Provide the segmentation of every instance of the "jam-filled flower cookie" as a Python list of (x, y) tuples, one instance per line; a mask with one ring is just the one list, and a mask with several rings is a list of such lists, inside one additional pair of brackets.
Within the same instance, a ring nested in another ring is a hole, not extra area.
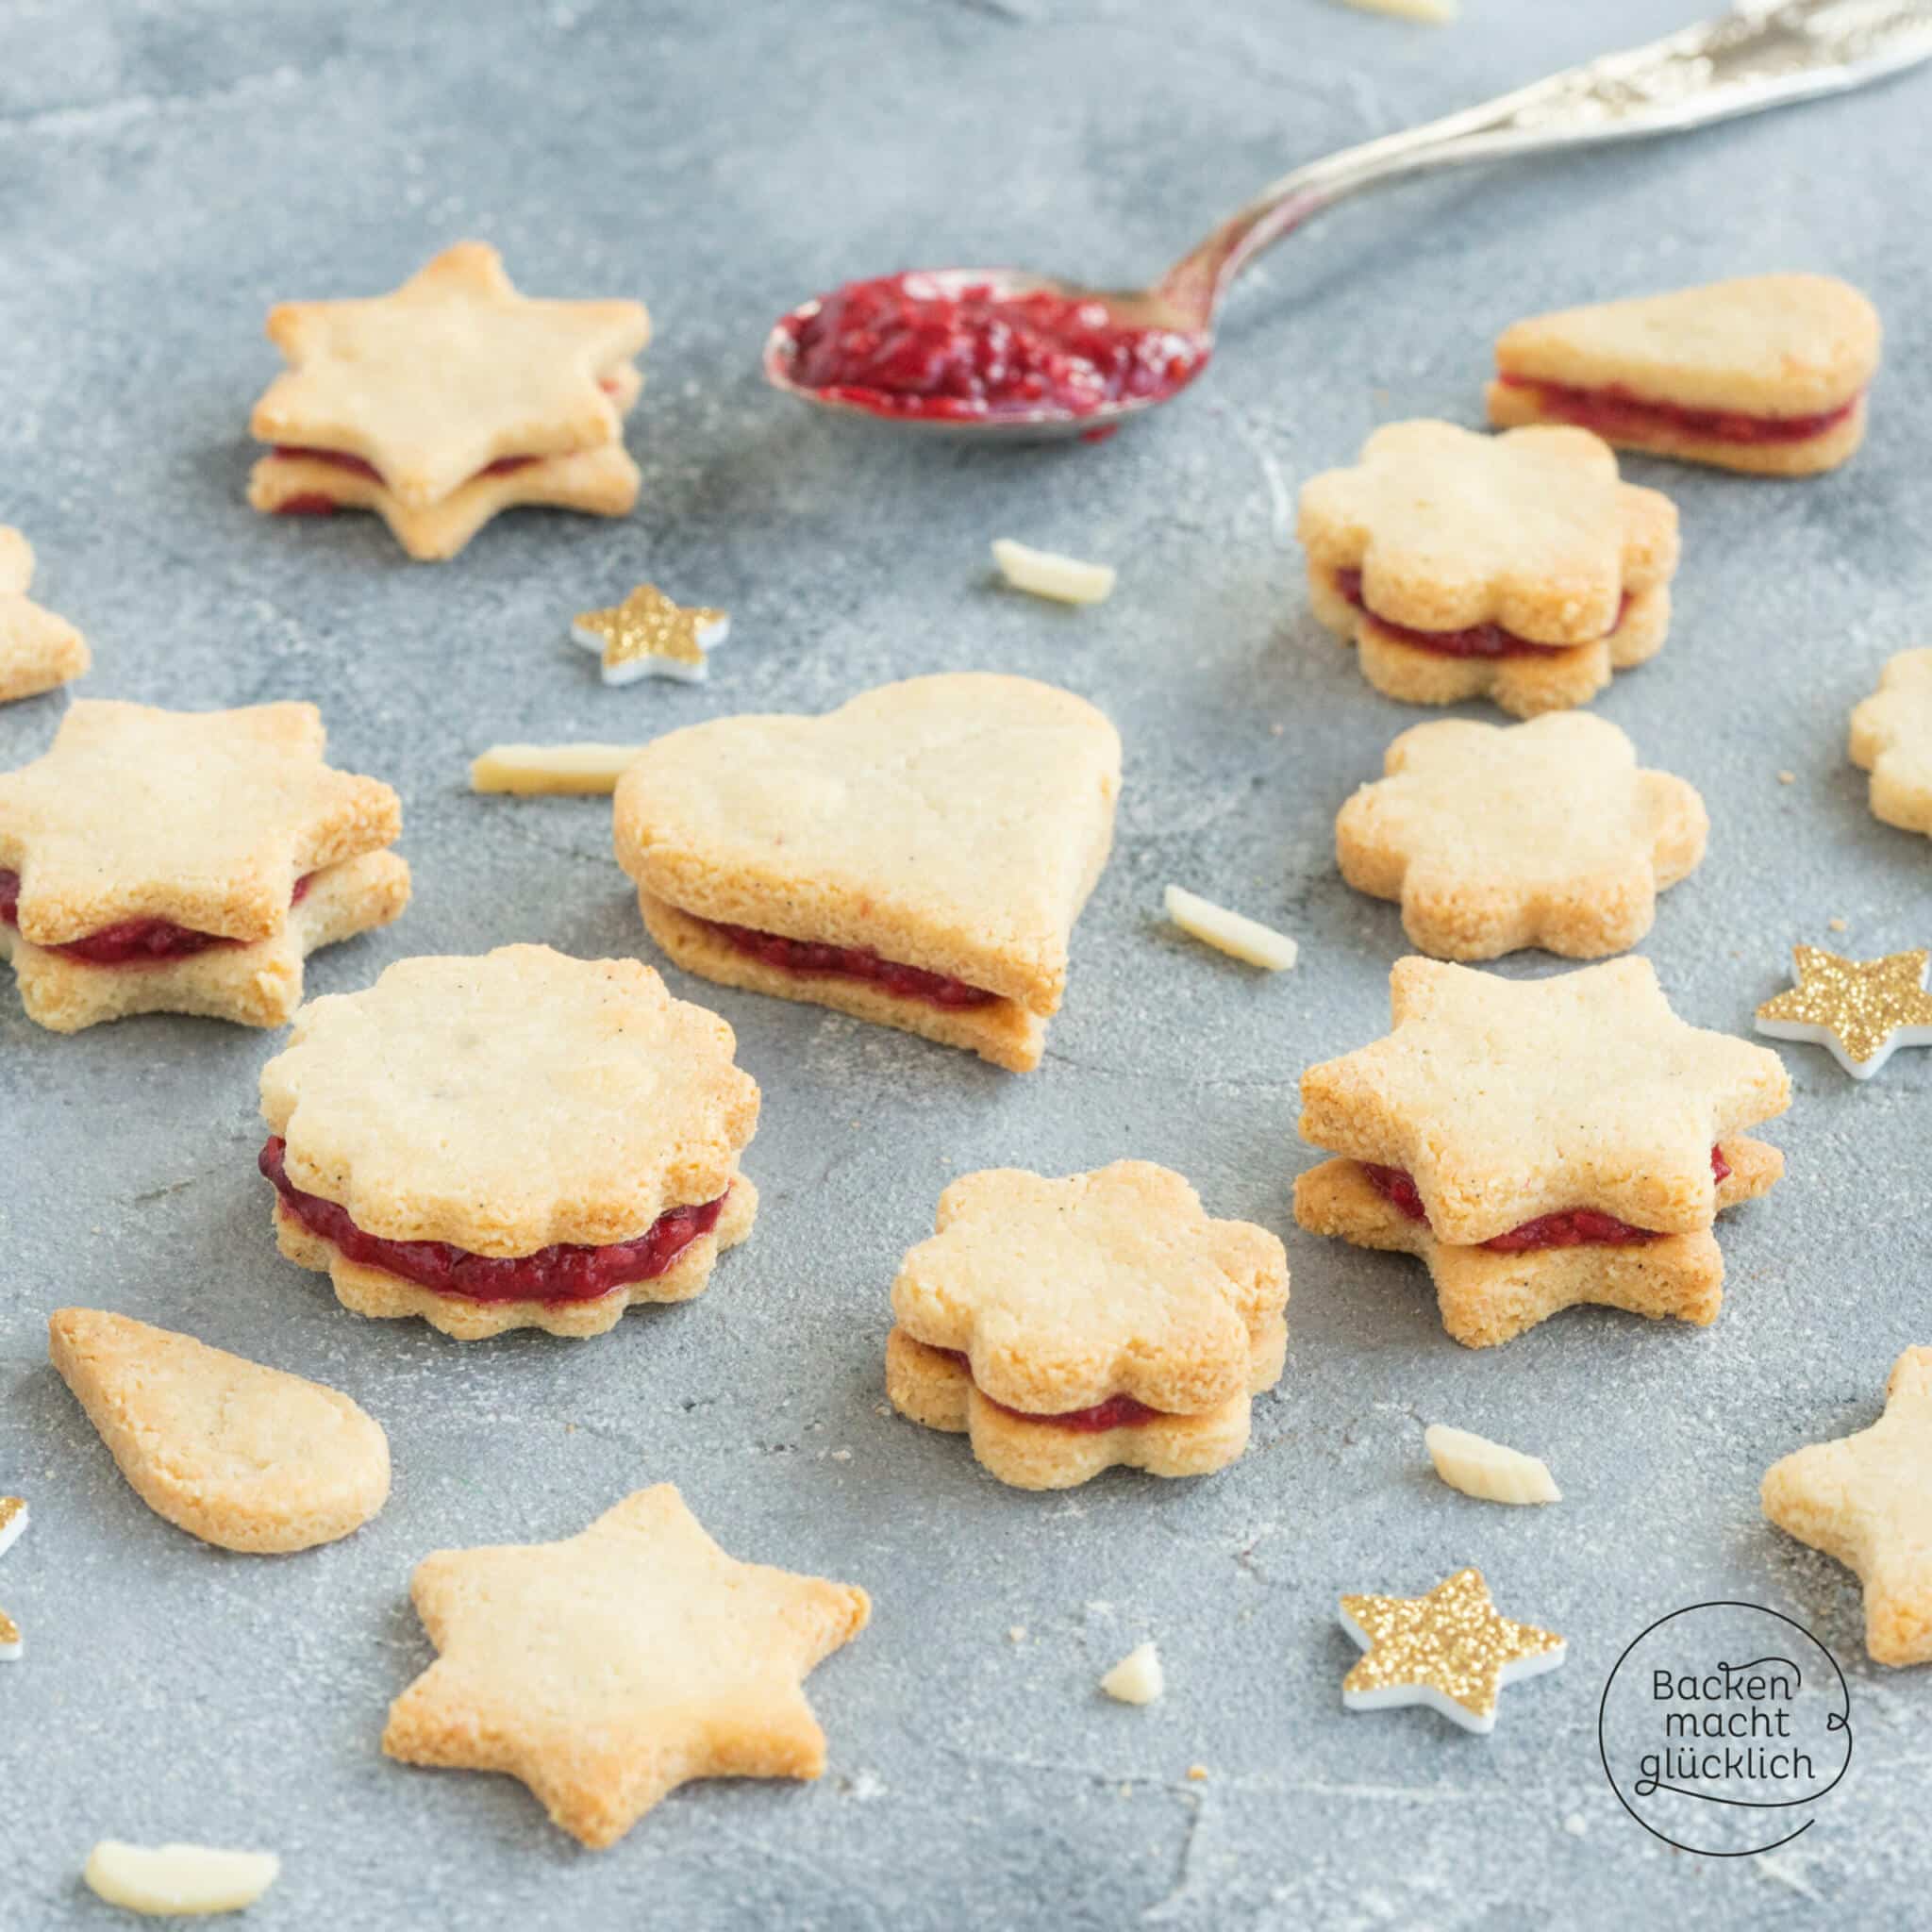
[(379, 297), (284, 304), (271, 311), (266, 331), (290, 364), (254, 406), (251, 433), (272, 448), (252, 471), (248, 496), (255, 508), (277, 515), (327, 514), (340, 508), (375, 510), (412, 558), (452, 558), (496, 513), (533, 504), (621, 517), (634, 505), (641, 475), (622, 444), (623, 419), (642, 387), (632, 359), (650, 337), (648, 315), (637, 301), (541, 301), (513, 287), (494, 248), (465, 242), (438, 256), (401, 288)]
[(396, 962), (363, 992), (315, 999), (298, 1013), (289, 1045), (261, 1071), (261, 1107), (271, 1133), (258, 1164), (275, 1191), (274, 1224), (285, 1257), (328, 1275), (344, 1306), (372, 1317), (418, 1316), (464, 1341), (526, 1326), (576, 1337), (609, 1331), (632, 1303), (687, 1301), (707, 1287), (717, 1255), (750, 1234), (758, 1195), (738, 1166), (758, 1121), (758, 1087), (734, 1062), (735, 1036), (716, 1014), (670, 996), (658, 974), (636, 960), (579, 960), (527, 943), (474, 958), (425, 957)]
[(1677, 511), (1662, 493), (1620, 481), (1615, 456), (1602, 440), (1582, 429), (1539, 427), (1491, 437), (1423, 419), (1388, 425), (1370, 437), (1356, 466), (1317, 475), (1302, 490), (1297, 530), (1307, 554), (1311, 608), (1324, 625), (1357, 646), (1363, 674), (1379, 691), (1409, 703), (1446, 704), (1485, 696), (1519, 718), (1584, 704), (1608, 684), (1612, 671), (1641, 664), (1661, 648), (1670, 616), (1669, 584), (1678, 558)]
[(11, 962), (28, 1018), (62, 1033), (135, 1014), (175, 1011), (269, 1028), (285, 1024), (300, 1003), (307, 955), (396, 919), (408, 901), (409, 868), (387, 848), (400, 832), (400, 802), (388, 785), (326, 766), (323, 721), (312, 704), (279, 703), (210, 713), (174, 712), (118, 701), (77, 700), (66, 712), (47, 755), (0, 777), (0, 959)]
[(676, 1787), (700, 1777), (819, 1777), (825, 1763), (825, 1738), (802, 1691), (805, 1675), (866, 1627), (871, 1601), (862, 1588), (732, 1558), (714, 1542), (669, 1483), (633, 1492), (578, 1534), (558, 1542), (438, 1551), (417, 1565), (410, 1594), (439, 1657), (391, 1705), (381, 1747), (401, 1762), (508, 1774), (525, 1783), (559, 1827), (591, 1848), (608, 1848)]
[(33, 551), (20, 530), (0, 525), (0, 704), (49, 691), (83, 675), (91, 667), (91, 654), (78, 630), (28, 598), (34, 569)]
[(1052, 1180), (1020, 1170), (988, 1170), (958, 1179), (941, 1195), (934, 1236), (908, 1252), (891, 1291), (895, 1323), (887, 1343), (887, 1394), (902, 1414), (931, 1428), (968, 1434), (975, 1458), (1004, 1483), (1034, 1490), (1071, 1488), (1117, 1464), (1169, 1477), (1208, 1474), (1238, 1459), (1249, 1442), (1252, 1395), (1273, 1387), (1284, 1370), (1289, 1274), (1282, 1242), (1255, 1224), (1208, 1219), (1192, 1187), (1174, 1171), (1127, 1159), (1094, 1172)]
[(1428, 723), (1403, 732), (1385, 753), (1386, 776), (1357, 791), (1337, 818), (1337, 851), (1342, 876), (1357, 891), (1400, 903), (1405, 930), (1414, 945), (1438, 958), (1486, 959), (1532, 945), (1574, 958), (1598, 958), (1635, 946), (1654, 924), (1657, 892), (1687, 876), (1704, 856), (1708, 822), (1701, 798), (1688, 783), (1666, 773), (1639, 769), (1631, 741), (1618, 727), (1590, 713), (1569, 711), (1505, 727), (1457, 720)]
[(1065, 987), (1071, 932), (1108, 855), (1120, 776), (1121, 741), (1107, 717), (1072, 692), (1022, 677), (964, 673), (922, 677), (875, 689), (824, 716), (760, 715), (724, 718), (674, 732), (645, 746), (620, 779), (614, 800), (615, 844), (651, 935), (679, 967), (724, 984), (816, 1004), (977, 1053), (1012, 1072), (1035, 1068)]
[(1853, 455), (1865, 434), (1868, 389), (1880, 361), (1880, 318), (1861, 291), (1836, 277), (1790, 274), (1734, 279), (1668, 293), (1567, 309), (1519, 321), (1495, 344), (1497, 375), (1487, 390), (1491, 421), (1501, 427), (1543, 424), (1579, 425), (1620, 447), (1750, 473), (1793, 476), (1831, 470)]
[(1790, 1081), (1775, 1053), (1732, 1037), (1690, 1026), (1673, 1013), (1647, 959), (1627, 958), (1534, 982), (1513, 980), (1458, 966), (1408, 958), (1391, 973), (1392, 1031), (1378, 1042), (1309, 1069), (1302, 1078), (1302, 1137), (1339, 1156), (1301, 1174), (1295, 1186), (1295, 1218), (1307, 1231), (1420, 1257), (1431, 1271), (1446, 1332), (1470, 1347), (1507, 1341), (1563, 1308), (1585, 1302), (1707, 1325), (1719, 1312), (1724, 1269), (1711, 1228), (1717, 1211), (1766, 1191), (1783, 1172), (1778, 1151), (1741, 1133), (1789, 1106)]
[(1877, 691), (1856, 705), (1850, 720), (1849, 755), (1854, 764), (1871, 774), (1868, 801), (1873, 815), (1889, 824), (1932, 837), (1932, 649), (1923, 648), (1898, 653), (1885, 665)]

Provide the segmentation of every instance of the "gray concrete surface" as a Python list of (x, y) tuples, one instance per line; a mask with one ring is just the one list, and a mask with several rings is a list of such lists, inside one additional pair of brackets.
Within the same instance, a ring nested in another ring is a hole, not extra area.
[[(1728, 1302), (1709, 1331), (1578, 1311), (1484, 1355), (1446, 1341), (1419, 1268), (1301, 1237), (1288, 1214), (1300, 1069), (1380, 1033), (1399, 921), (1336, 878), (1331, 818), (1413, 712), (1378, 698), (1305, 610), (1289, 527), (1295, 485), (1390, 417), (1476, 414), (1491, 334), (1520, 311), (1743, 271), (1818, 266), (1870, 288), (1891, 331), (1869, 450), (1843, 475), (1790, 489), (1638, 463), (1682, 506), (1687, 552), (1667, 650), (1600, 701), (1646, 756), (1704, 789), (1713, 847), (1644, 946), (1684, 1016), (1741, 1031), (1800, 939), (1875, 953), (1932, 941), (1931, 849), (1871, 821), (1843, 751), (1845, 713), (1892, 651), (1927, 641), (1924, 193), (1932, 78), (1667, 144), (1433, 183), (1339, 213), (1286, 246), (1244, 290), (1210, 380), (1162, 418), (1104, 446), (1012, 457), (913, 446), (812, 418), (762, 390), (755, 353), (779, 308), (844, 276), (924, 261), (1022, 259), (1124, 280), (1157, 266), (1277, 168), (1682, 22), (1692, 0), (1479, 1), (1439, 34), (1305, 0), (1231, 0), (1192, 22), (1151, 0), (825, 0), (822, 5), (0, 3), (0, 512), (39, 545), (44, 595), (92, 638), (91, 692), (201, 708), (298, 695), (322, 703), (340, 761), (397, 783), (418, 896), (402, 924), (313, 961), (312, 991), (357, 989), (399, 957), (539, 938), (582, 955), (648, 952), (596, 802), (472, 798), (467, 758), (499, 738), (633, 738), (737, 708), (819, 708), (891, 676), (989, 665), (1066, 682), (1115, 716), (1129, 758), (1117, 853), (1077, 933), (1070, 993), (1041, 1074), (1018, 1080), (895, 1034), (672, 977), (729, 1017), (765, 1093), (759, 1229), (701, 1300), (583, 1345), (524, 1337), (479, 1347), (353, 1317), (275, 1253), (255, 1155), (260, 1034), (166, 1019), (51, 1038), (0, 988), (0, 1486), (31, 1497), (35, 1525), (0, 1566), (29, 1655), (0, 1674), (0, 1924), (108, 1924), (76, 1875), (97, 1836), (270, 1846), (286, 1859), (264, 1928), (1457, 1926), (1904, 1924), (1924, 1911), (1932, 1678), (1865, 1662), (1856, 1584), (1759, 1522), (1757, 1476), (1790, 1447), (1866, 1424), (1896, 1351), (1932, 1337), (1923, 1269), (1930, 1057), (1906, 1052), (1868, 1089), (1795, 1046), (1787, 1184), (1727, 1225)], [(432, 1547), (567, 1535), (632, 1487), (670, 1477), (731, 1550), (865, 1583), (875, 1624), (810, 1682), (832, 1757), (822, 1783), (690, 1788), (605, 1856), (579, 1852), (511, 1781), (391, 1767), (376, 1751), (386, 1704), (429, 1657), (406, 1586)], [(990, 1162), (1068, 1172), (1128, 1153), (1182, 1168), (1214, 1208), (1283, 1230), (1293, 1265), (1291, 1358), (1241, 1465), (1195, 1486), (1114, 1476), (1059, 1498), (1012, 1493), (881, 1407), (887, 1283), (948, 1177)], [(629, 522), (517, 515), (448, 567), (408, 565), (373, 518), (275, 525), (243, 508), (248, 404), (276, 365), (259, 325), (275, 298), (379, 291), (458, 236), (491, 239), (532, 291), (645, 296), (659, 332), (631, 437), (646, 483)], [(43, 1359), (45, 1312), (73, 1300), (124, 1309), (350, 1390), (391, 1431), (397, 1480), (387, 1512), (350, 1542), (288, 1560), (228, 1557), (181, 1537), (138, 1503)], [(1596, 1761), (1596, 1703), (1616, 1653), (1657, 1615), (1718, 1595), (1762, 1601), (1815, 1629), (1846, 1665), (1857, 1743), (1851, 1776), (1787, 1851), (1726, 1862), (1669, 1852), (1624, 1816)], [(1340, 1591), (1419, 1591), (1465, 1561), (1486, 1566), (1504, 1608), (1568, 1634), (1569, 1667), (1512, 1692), (1488, 1742), (1419, 1713), (1344, 1715)], [(603, 690), (564, 624), (645, 575), (735, 616), (709, 687)], [(1419, 1437), (1443, 1418), (1544, 1452), (1567, 1492), (1560, 1508), (1503, 1513), (1436, 1488)], [(1172, 876), (1276, 921), (1303, 941), (1299, 971), (1266, 981), (1174, 938), (1158, 909)], [(991, 589), (985, 543), (1004, 532), (1119, 563), (1115, 601), (1074, 615)], [(1150, 1634), (1168, 1659), (1169, 1696), (1141, 1712), (1098, 1698), (1097, 1674)], [(60, 698), (0, 712), (0, 767), (39, 754)]]

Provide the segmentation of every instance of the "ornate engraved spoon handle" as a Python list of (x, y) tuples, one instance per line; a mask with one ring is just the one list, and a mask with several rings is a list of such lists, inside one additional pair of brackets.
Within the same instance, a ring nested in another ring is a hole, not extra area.
[(1226, 222), (1162, 278), (1160, 293), (1208, 320), (1242, 267), (1309, 215), (1357, 190), (1443, 167), (1686, 129), (1790, 102), (1856, 88), (1932, 57), (1932, 0), (1786, 0), (1747, 6), (1643, 46), (1605, 56), (1474, 108), (1336, 153), (1286, 175)]

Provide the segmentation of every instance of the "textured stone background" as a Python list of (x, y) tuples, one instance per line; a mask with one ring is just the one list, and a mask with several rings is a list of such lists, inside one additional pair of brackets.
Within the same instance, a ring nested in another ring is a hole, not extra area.
[[(1932, 941), (1927, 847), (1868, 818), (1843, 721), (1889, 653), (1927, 640), (1924, 199), (1932, 79), (1677, 142), (1424, 184), (1336, 213), (1288, 244), (1243, 288), (1211, 378), (1176, 408), (1104, 446), (1011, 456), (920, 446), (810, 417), (760, 387), (756, 350), (778, 309), (841, 277), (921, 261), (1017, 260), (1124, 280), (1157, 267), (1276, 170), (1682, 22), (1694, 0), (1480, 1), (1437, 34), (1307, 0), (1227, 0), (1186, 28), (1152, 0), (829, 0), (800, 6), (0, 0), (0, 515), (31, 532), (47, 597), (93, 640), (92, 692), (190, 707), (318, 699), (340, 761), (399, 785), (418, 898), (402, 924), (314, 962), (313, 991), (358, 988), (397, 957), (539, 938), (581, 955), (648, 951), (596, 802), (472, 798), (465, 761), (499, 738), (637, 738), (734, 708), (821, 708), (887, 677), (985, 664), (1066, 682), (1116, 717), (1129, 756), (1117, 854), (1077, 934), (1071, 991), (1043, 1071), (1027, 1079), (812, 1009), (674, 981), (728, 1015), (765, 1093), (759, 1229), (701, 1300), (583, 1345), (524, 1337), (475, 1348), (352, 1317), (275, 1253), (255, 1155), (259, 1034), (163, 1019), (51, 1038), (0, 987), (0, 1485), (31, 1496), (35, 1526), (0, 1566), (29, 1655), (0, 1674), (0, 1924), (108, 1924), (75, 1874), (96, 1836), (272, 1845), (287, 1861), (262, 1926), (1204, 1926), (1901, 1924), (1924, 1906), (1931, 1677), (1866, 1664), (1854, 1583), (1758, 1520), (1757, 1476), (1791, 1446), (1867, 1424), (1895, 1352), (1926, 1341), (1924, 1212), (1932, 1059), (1906, 1053), (1868, 1090), (1795, 1046), (1787, 1184), (1728, 1224), (1729, 1301), (1707, 1332), (1578, 1311), (1485, 1355), (1447, 1341), (1418, 1268), (1299, 1237), (1288, 1219), (1299, 1070), (1380, 1033), (1399, 921), (1335, 877), (1332, 814), (1414, 713), (1378, 698), (1305, 611), (1289, 526), (1295, 486), (1390, 417), (1475, 417), (1491, 336), (1520, 311), (1740, 271), (1818, 266), (1872, 289), (1891, 330), (1871, 447), (1840, 476), (1789, 488), (1636, 464), (1681, 503), (1687, 553), (1668, 649), (1600, 701), (1648, 758), (1698, 783), (1715, 820), (1707, 865), (1667, 898), (1647, 950), (1684, 1016), (1736, 1030), (1836, 915), (1861, 955)], [(831, 1743), (823, 1783), (691, 1788), (607, 1856), (579, 1853), (512, 1782), (391, 1767), (375, 1748), (387, 1703), (430, 1655), (406, 1597), (412, 1563), (435, 1546), (567, 1535), (633, 1486), (671, 1477), (729, 1549), (867, 1584), (875, 1624), (810, 1683)], [(949, 1176), (991, 1162), (1067, 1172), (1132, 1152), (1187, 1171), (1213, 1208), (1284, 1230), (1294, 1268), (1291, 1359), (1241, 1466), (1198, 1486), (1113, 1477), (1059, 1498), (1017, 1494), (880, 1407), (887, 1283)], [(628, 523), (520, 514), (447, 567), (408, 565), (373, 518), (276, 525), (244, 509), (247, 406), (276, 365), (259, 325), (275, 298), (376, 291), (459, 236), (490, 238), (533, 291), (647, 297), (659, 332), (631, 437), (646, 483)], [(226, 1557), (163, 1525), (129, 1491), (42, 1357), (45, 1311), (74, 1300), (131, 1311), (350, 1390), (391, 1431), (397, 1486), (384, 1516), (349, 1542), (287, 1560)], [(1596, 1701), (1622, 1645), (1666, 1609), (1731, 1594), (1790, 1612), (1845, 1660), (1857, 1741), (1851, 1775), (1797, 1846), (1729, 1864), (1670, 1853), (1624, 1817), (1596, 1762)], [(1338, 1591), (1421, 1590), (1464, 1561), (1484, 1565), (1505, 1608), (1568, 1633), (1569, 1668), (1512, 1692), (1488, 1742), (1419, 1712), (1344, 1716)], [(603, 690), (564, 623), (644, 575), (734, 613), (710, 686)], [(1441, 1418), (1544, 1452), (1567, 1492), (1560, 1508), (1504, 1513), (1437, 1487), (1419, 1440)], [(1173, 876), (1276, 921), (1303, 941), (1300, 970), (1267, 981), (1174, 938), (1158, 909)], [(985, 542), (1004, 531), (1120, 563), (1115, 601), (1070, 614), (991, 588)], [(1096, 1674), (1148, 1634), (1169, 1663), (1167, 1701), (1137, 1712), (1098, 1698)], [(0, 713), (0, 767), (44, 747), (61, 698)]]

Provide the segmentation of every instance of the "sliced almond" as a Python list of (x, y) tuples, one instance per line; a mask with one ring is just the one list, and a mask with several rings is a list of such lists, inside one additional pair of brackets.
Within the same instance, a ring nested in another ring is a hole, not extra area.
[(108, 1840), (95, 1845), (83, 1871), (86, 1883), (103, 1901), (147, 1915), (204, 1915), (242, 1909), (258, 1900), (279, 1875), (280, 1862), (275, 1854), (225, 1850), (175, 1842), (149, 1848)]
[(1165, 890), (1165, 908), (1170, 921), (1191, 937), (1241, 961), (1271, 972), (1293, 968), (1299, 953), (1296, 941), (1260, 923), (1227, 909), (1171, 883)]
[(1040, 597), (1075, 605), (1087, 605), (1106, 600), (1115, 587), (1116, 572), (1112, 566), (1091, 563), (1058, 554), (1035, 549), (1009, 539), (998, 539), (991, 544), (994, 560), (1003, 576), (1015, 588)]
[(525, 795), (575, 794), (612, 794), (623, 773), (644, 748), (639, 745), (598, 743), (550, 745), (515, 743), (493, 746), (473, 760), (470, 784), (475, 792), (505, 792)]
[(1100, 1689), (1109, 1697), (1121, 1702), (1138, 1706), (1147, 1705), (1160, 1697), (1165, 1690), (1164, 1674), (1156, 1644), (1150, 1641), (1141, 1644), (1112, 1667), (1100, 1680)]
[(1357, 9), (1430, 25), (1446, 25), (1458, 17), (1457, 0), (1344, 0)]
[(1473, 1498), (1511, 1505), (1547, 1504), (1560, 1501), (1560, 1492), (1543, 1460), (1461, 1429), (1435, 1424), (1425, 1429), (1424, 1445), (1441, 1480)]

